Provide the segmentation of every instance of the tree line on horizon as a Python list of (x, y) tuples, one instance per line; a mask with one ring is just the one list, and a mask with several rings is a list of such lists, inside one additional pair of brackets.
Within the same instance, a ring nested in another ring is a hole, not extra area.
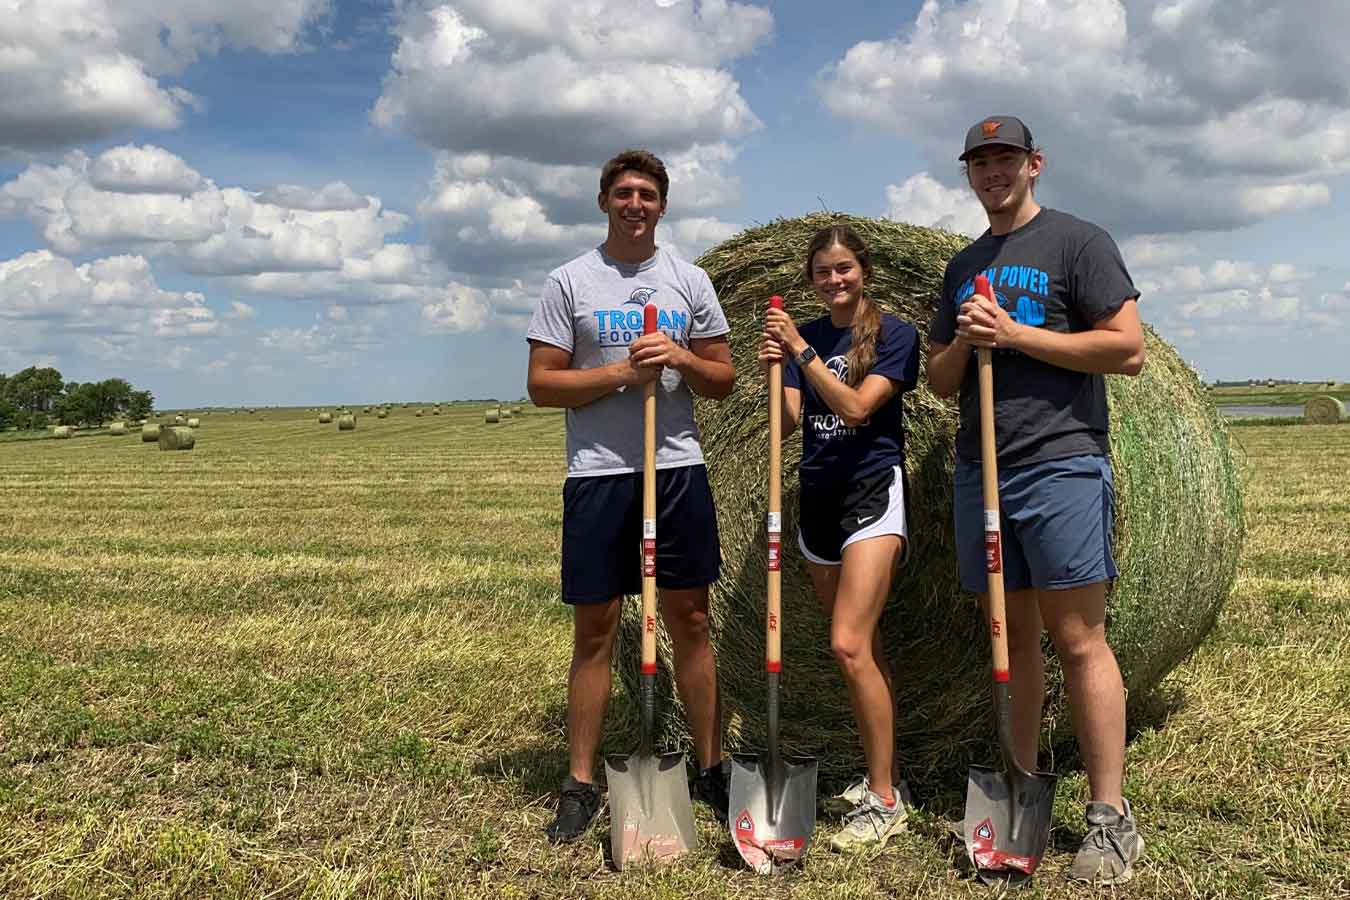
[(154, 396), (149, 390), (136, 390), (126, 379), (112, 378), (97, 382), (65, 382), (59, 370), (51, 367), (31, 366), (12, 375), (0, 374), (0, 429), (39, 430), (51, 424), (82, 426), (98, 426), (107, 421), (123, 418), (140, 419), (151, 415), (154, 405)]

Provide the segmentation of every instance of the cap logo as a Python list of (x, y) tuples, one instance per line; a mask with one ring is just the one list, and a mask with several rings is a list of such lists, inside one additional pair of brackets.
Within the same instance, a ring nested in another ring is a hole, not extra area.
[(996, 137), (1001, 127), (1002, 123), (994, 120), (988, 120), (981, 124), (984, 139), (990, 139)]

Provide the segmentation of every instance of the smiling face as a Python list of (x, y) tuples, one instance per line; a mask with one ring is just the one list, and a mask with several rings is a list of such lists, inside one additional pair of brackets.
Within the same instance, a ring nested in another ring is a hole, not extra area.
[(1032, 194), (1035, 179), (1039, 176), (1043, 165), (1043, 157), (1039, 151), (1029, 152), (1006, 146), (990, 146), (973, 151), (966, 160), (968, 181), (989, 216), (1015, 216), (1019, 210), (1034, 202)]
[(817, 297), (830, 309), (833, 317), (838, 313), (846, 313), (850, 318), (862, 296), (864, 280), (864, 270), (854, 252), (842, 244), (833, 243), (815, 252), (810, 262), (810, 275)]
[(622, 171), (615, 179), (606, 192), (600, 194), (598, 200), (600, 208), (608, 217), (610, 239), (617, 239), (627, 243), (654, 242), (656, 225), (665, 210), (665, 203), (656, 180), (650, 176), (632, 169)]

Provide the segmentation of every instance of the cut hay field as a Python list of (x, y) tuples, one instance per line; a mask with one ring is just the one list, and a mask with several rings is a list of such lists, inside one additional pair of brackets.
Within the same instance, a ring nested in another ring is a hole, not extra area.
[[(551, 849), (540, 834), (564, 768), (564, 687), (571, 619), (556, 599), (562, 465), (562, 416), (530, 409), (510, 422), (485, 426), (482, 406), (451, 406), (438, 418), (395, 407), (387, 420), (359, 415), (357, 431), (341, 433), (306, 411), (269, 411), (265, 419), (212, 413), (191, 452), (165, 453), (136, 436), (0, 444), (0, 897), (112, 897), (783, 898), (991, 897), (961, 869), (946, 827), (960, 815), (960, 784), (914, 785), (924, 804), (912, 830), (878, 856), (837, 858), (817, 845), (804, 872), (769, 882), (745, 872), (720, 827), (700, 808), (701, 849), (668, 871), (615, 873), (606, 866), (607, 829), (598, 827), (578, 847)], [(1149, 847), (1137, 879), (1118, 895), (1154, 898), (1350, 898), (1350, 568), (1344, 541), (1350, 529), (1350, 428), (1298, 426), (1236, 430), (1248, 477), (1248, 538), (1234, 595), (1205, 646), (1167, 679), (1134, 723), (1126, 783)], [(1029, 898), (1097, 895), (1060, 879), (1080, 836), (1084, 780), (1064, 758), (1053, 849)], [(616, 695), (606, 749), (631, 750), (636, 725), (627, 699)]]

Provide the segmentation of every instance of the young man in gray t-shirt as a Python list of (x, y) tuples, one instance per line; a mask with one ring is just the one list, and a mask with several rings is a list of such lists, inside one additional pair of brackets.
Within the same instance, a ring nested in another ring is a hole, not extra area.
[[(1035, 771), (1044, 687), (1041, 631), (1048, 630), (1060, 661), (1091, 797), (1085, 812), (1089, 832), (1069, 870), (1070, 878), (1116, 884), (1128, 881), (1143, 847), (1130, 806), (1122, 795), (1125, 731), (1125, 695), (1119, 667), (1105, 637), (1105, 586), (1117, 573), (1110, 546), (1114, 493), (1108, 453), (1108, 415), (1103, 374), (1137, 375), (1144, 362), (1144, 340), (1135, 290), (1114, 241), (1100, 227), (1038, 204), (1033, 189), (1045, 161), (1024, 122), (1011, 116), (993, 116), (972, 126), (961, 154), (969, 183), (987, 213), (990, 229), (950, 260), (929, 335), (928, 382), (940, 397), (960, 392), (961, 422), (957, 437), (954, 510), (961, 582), (987, 602), (976, 350), (989, 347), (993, 353), (995, 424), (1010, 667), (1011, 725), (1020, 764)], [(973, 293), (976, 275), (989, 277), (993, 299)]]
[[(606, 242), (550, 273), (526, 335), (530, 344), (528, 390), (535, 405), (565, 408), (568, 475), (563, 491), (562, 599), (574, 610), (574, 651), (568, 681), (569, 774), (562, 786), (557, 818), (545, 829), (553, 842), (574, 841), (585, 832), (602, 802), (592, 775), (611, 683), (611, 659), (623, 595), (640, 593), (643, 385), (657, 380), (657, 584), (661, 615), (674, 649), (675, 680), (688, 715), (700, 769), (693, 793), (726, 818), (726, 777), (722, 768), (720, 701), (708, 625), (708, 587), (720, 574), (720, 556), (715, 513), (693, 414), (693, 394), (722, 400), (734, 387), (727, 323), (706, 272), (658, 248), (655, 227), (666, 209), (668, 180), (663, 163), (649, 152), (633, 150), (611, 159), (602, 171), (598, 203), (609, 219)], [(643, 336), (643, 309), (648, 303), (658, 307), (658, 332)]]

